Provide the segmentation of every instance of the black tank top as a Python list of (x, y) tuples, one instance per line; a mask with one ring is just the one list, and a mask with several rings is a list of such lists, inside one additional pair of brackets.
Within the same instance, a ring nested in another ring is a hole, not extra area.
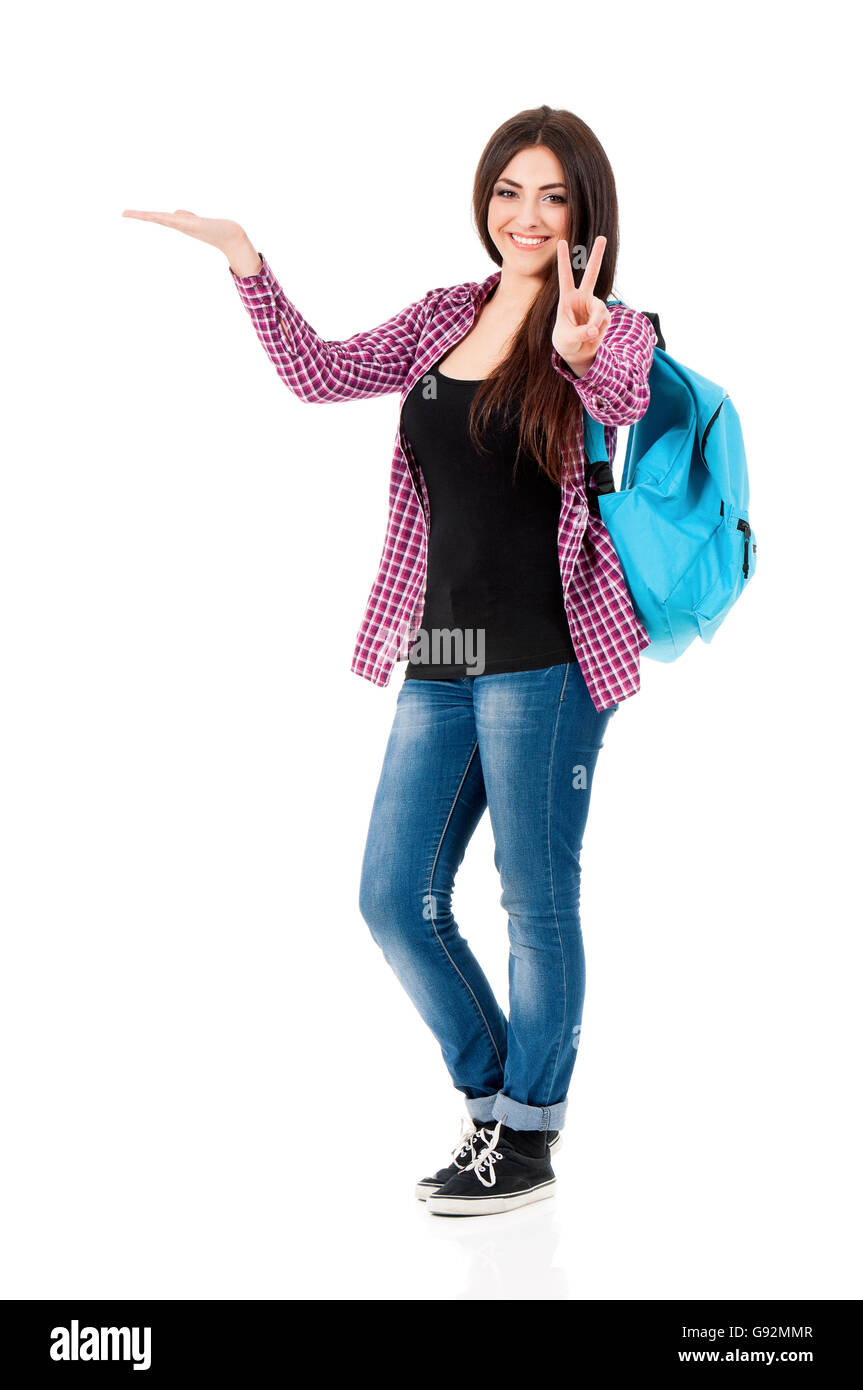
[(522, 452), (513, 478), (518, 438), (518, 409), (494, 415), (483, 437), (490, 453), (482, 454), (470, 444), (467, 415), (480, 382), (452, 379), (439, 372), (436, 363), (407, 395), (402, 408), (402, 427), (425, 479), (430, 511), (427, 578), (419, 641), (412, 647), (405, 678), (449, 679), (454, 677), (530, 670), (576, 660), (564, 604), (558, 556), (558, 530), (562, 490), (542, 471), (533, 455)]

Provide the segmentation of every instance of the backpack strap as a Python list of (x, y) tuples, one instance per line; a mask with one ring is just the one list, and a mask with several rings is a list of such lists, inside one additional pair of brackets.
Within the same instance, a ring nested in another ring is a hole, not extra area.
[[(582, 404), (582, 412), (585, 453), (585, 484), (589, 510), (595, 515), (600, 515), (598, 495), (616, 491), (606, 446), (604, 426), (592, 418)], [(641, 310), (651, 323), (657, 336), (657, 346), (664, 351), (666, 346), (661, 330), (658, 314)], [(606, 300), (607, 307), (626, 303), (622, 299)], [(589, 486), (591, 478), (596, 486)]]
[[(601, 493), (613, 492), (615, 488), (611, 467), (605, 442), (604, 426), (590, 416), (582, 403), (582, 421), (585, 456), (585, 488), (589, 511), (596, 516), (600, 515), (598, 498)], [(618, 299), (605, 301), (608, 308), (625, 302)]]
[(585, 488), (589, 511), (595, 515), (600, 516), (599, 495), (616, 491), (605, 441), (605, 427), (590, 416), (582, 404), (582, 415), (585, 455)]
[(651, 323), (657, 336), (657, 347), (664, 351), (666, 350), (666, 344), (660, 327), (659, 314), (646, 311), (641, 311), (644, 315)]
[[(666, 350), (666, 344), (662, 333), (658, 314), (654, 312), (644, 311), (640, 311), (651, 323), (657, 336), (657, 347), (664, 351)], [(607, 307), (611, 307), (618, 304), (625, 304), (625, 301), (619, 299), (615, 300), (606, 300)]]

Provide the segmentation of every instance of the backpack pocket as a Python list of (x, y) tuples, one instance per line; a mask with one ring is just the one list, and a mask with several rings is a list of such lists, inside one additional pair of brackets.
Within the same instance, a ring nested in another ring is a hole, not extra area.
[(694, 605), (694, 611), (702, 639), (709, 640), (754, 574), (757, 554), (754, 533), (746, 518), (735, 515), (725, 518), (707, 547), (713, 552), (710, 568), (715, 572), (713, 581)]

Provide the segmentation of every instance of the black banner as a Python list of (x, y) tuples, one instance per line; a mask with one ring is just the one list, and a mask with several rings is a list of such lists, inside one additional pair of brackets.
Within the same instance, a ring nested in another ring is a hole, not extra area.
[[(411, 1375), (417, 1354), (410, 1344), (416, 1335), (424, 1373), (451, 1374), (465, 1333), (478, 1337), (482, 1360), (498, 1356), (493, 1340), (500, 1318), (465, 1311), (450, 1328), (452, 1314), (421, 1311), (413, 1328), (409, 1300), (400, 1308), (397, 1322), (384, 1310), (380, 1319), (366, 1302), (358, 1321), (339, 1307), (328, 1313), (322, 1300), (311, 1317), (303, 1300), (176, 1301), (13, 1301), (2, 1303), (4, 1376), (12, 1366), (17, 1370), (16, 1386), (111, 1376), (145, 1384), (168, 1377), (194, 1377), (195, 1386), (219, 1379), (255, 1385), (260, 1377), (314, 1373), (314, 1362), (330, 1376), (342, 1361), (360, 1375)], [(516, 1351), (517, 1365), (547, 1346), (556, 1360), (563, 1353), (576, 1380), (587, 1364), (603, 1373), (665, 1374), (669, 1369), (760, 1367), (800, 1374), (841, 1370), (853, 1379), (860, 1338), (860, 1301), (573, 1301), (552, 1316), (531, 1314), (529, 1305), (509, 1327), (501, 1345)], [(359, 1338), (350, 1335), (356, 1325), (363, 1327)]]

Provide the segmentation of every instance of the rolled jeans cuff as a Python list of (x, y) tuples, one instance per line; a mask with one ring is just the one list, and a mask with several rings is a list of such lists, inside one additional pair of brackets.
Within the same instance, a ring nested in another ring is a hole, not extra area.
[(540, 1131), (553, 1130), (558, 1131), (563, 1128), (568, 1101), (565, 1100), (546, 1107), (531, 1106), (513, 1100), (500, 1091), (493, 1099), (493, 1105), (490, 1118), (496, 1121), (502, 1120), (507, 1127), (519, 1131)]
[(467, 1098), (466, 1103), (469, 1116), (475, 1123), (484, 1124), (492, 1120), (493, 1116), (493, 1106), (497, 1095), (473, 1099)]

